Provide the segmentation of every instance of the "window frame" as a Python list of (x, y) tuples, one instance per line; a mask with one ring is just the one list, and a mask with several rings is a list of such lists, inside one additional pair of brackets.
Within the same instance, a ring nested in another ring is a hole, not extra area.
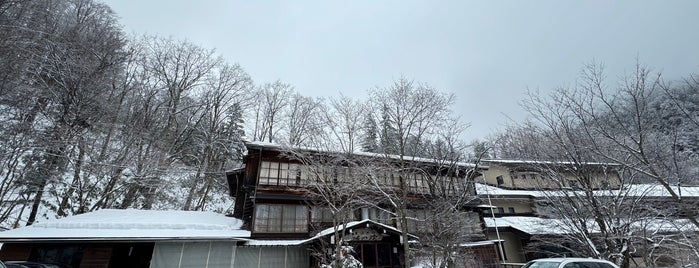
[(302, 185), (301, 181), (303, 177), (301, 173), (303, 166), (297, 163), (273, 161), (266, 161), (262, 160), (259, 165), (258, 180), (258, 186), (271, 186), (294, 187), (298, 187)]
[(292, 204), (257, 204), (255, 207), (252, 232), (257, 233), (308, 233), (309, 228), (308, 207), (309, 206)]

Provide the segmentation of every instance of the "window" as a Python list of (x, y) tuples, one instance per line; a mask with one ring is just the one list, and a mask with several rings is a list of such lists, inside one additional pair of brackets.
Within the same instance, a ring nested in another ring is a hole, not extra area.
[(408, 173), (403, 176), (406, 180), (409, 191), (409, 192), (414, 193), (429, 193), (429, 188), (427, 183), (424, 177), (420, 174), (410, 173)]
[(287, 205), (265, 204), (258, 204), (255, 208), (254, 231), (262, 233), (303, 233), (308, 232), (308, 207), (301, 205)]
[[(504, 181), (503, 176), (497, 176), (496, 181), (497, 179), (497, 184), (498, 186), (504, 184)], [(516, 176), (515, 177), (516, 179)]]
[(579, 189), (578, 181), (574, 180), (569, 180), (569, 186), (574, 189)]
[(331, 210), (327, 207), (320, 207), (316, 206), (312, 208), (312, 222), (316, 223), (319, 222), (333, 222), (333, 215)]
[(408, 210), (408, 232), (426, 232), (433, 231), (432, 225), (429, 220), (429, 211), (424, 209), (416, 209), (414, 210)]
[(385, 210), (373, 207), (360, 208), (361, 220), (369, 219), (380, 223), (386, 224), (390, 224), (390, 222), (391, 216), (389, 212)]
[(68, 265), (72, 265), (72, 267), (78, 267), (83, 259), (84, 249), (83, 247), (73, 246), (51, 245), (37, 245), (32, 248), (29, 258), (30, 261), (53, 263)]
[(262, 161), (260, 165), (259, 184), (262, 185), (285, 186), (298, 186), (300, 182), (299, 183), (300, 173), (300, 165), (292, 163), (282, 163), (278, 162)]
[(504, 209), (505, 208), (501, 207), (496, 208), (498, 209), (498, 213), (500, 214), (504, 214)]
[(444, 177), (441, 179), (445, 181), (448, 180), (448, 182), (449, 188), (446, 190), (451, 194), (461, 194), (464, 190), (466, 188), (464, 184), (466, 180), (458, 177), (450, 176), (448, 177)]
[[(562, 267), (567, 268), (611, 268), (614, 267), (610, 264), (609, 264), (602, 262), (593, 262), (579, 261), (576, 261), (568, 263)], [(535, 266), (531, 266), (529, 267), (533, 267)]]
[[(329, 223), (333, 222), (333, 214), (331, 209), (327, 207), (320, 207), (316, 206), (311, 209), (311, 222), (317, 223), (318, 222), (324, 222)], [(354, 212), (343, 211), (345, 212), (338, 212), (338, 219), (340, 221), (350, 221), (354, 220)]]
[(390, 170), (383, 170), (377, 172), (377, 179), (378, 183), (382, 186), (396, 186), (400, 185), (400, 177), (398, 173), (393, 172)]
[(515, 212), (515, 211), (514, 207), (508, 207), (508, 211), (510, 214), (514, 214)]

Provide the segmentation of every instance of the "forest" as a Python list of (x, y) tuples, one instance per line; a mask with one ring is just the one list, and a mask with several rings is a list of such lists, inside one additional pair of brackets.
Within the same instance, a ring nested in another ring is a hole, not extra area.
[(264, 141), (290, 145), (390, 153), (406, 155), (425, 155), (429, 148), (465, 147), (462, 142), (452, 143), (464, 127), (449, 109), (454, 97), (424, 84), (402, 77), (387, 87), (367, 90), (375, 101), (356, 100), (341, 96), (337, 98), (312, 98), (297, 93), (292, 85), (279, 81), (256, 83), (239, 64), (226, 62), (213, 48), (204, 48), (187, 41), (158, 36), (132, 36), (125, 34), (114, 12), (106, 4), (90, 0), (37, 0), (33, 1), (0, 1), (0, 121), (0, 167), (0, 222), (5, 229), (32, 224), (39, 219), (51, 219), (107, 208), (209, 210), (225, 213), (233, 209), (225, 181), (225, 172), (240, 166), (244, 150), (243, 141)]

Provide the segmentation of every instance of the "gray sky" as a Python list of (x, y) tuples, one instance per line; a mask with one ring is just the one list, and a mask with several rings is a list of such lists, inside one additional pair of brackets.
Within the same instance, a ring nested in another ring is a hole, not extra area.
[(370, 88), (388, 86), (401, 75), (430, 85), (442, 91), (456, 93), (457, 99), (454, 111), (471, 124), (464, 139), (482, 138), (498, 130), (511, 119), (518, 121), (526, 117), (518, 104), (527, 88), (548, 91), (555, 87), (574, 83), (582, 64), (594, 60), (605, 63), (609, 79), (615, 79), (633, 68), (636, 58), (671, 79), (699, 72), (699, 1), (372, 1), (312, 1), (154, 0), (141, 1), (123, 0), (106, 0), (118, 15), (127, 32), (141, 34), (153, 34), (187, 40), (207, 48), (214, 48), (230, 62), (238, 62), (258, 84), (279, 80), (294, 85), (295, 90), (307, 96), (327, 97), (341, 94), (362, 99)]

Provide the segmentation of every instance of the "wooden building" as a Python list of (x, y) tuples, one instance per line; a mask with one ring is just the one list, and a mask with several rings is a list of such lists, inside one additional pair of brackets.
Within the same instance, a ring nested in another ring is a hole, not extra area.
[[(233, 216), (242, 220), (254, 239), (306, 239), (327, 228), (333, 229), (333, 221), (342, 225), (346, 222), (334, 220), (327, 198), (318, 195), (319, 187), (348, 187), (361, 188), (370, 185), (356, 197), (374, 201), (351, 208), (345, 219), (350, 222), (369, 220), (374, 223), (395, 228), (396, 236), (366, 231), (366, 235), (343, 240), (358, 249), (360, 259), (365, 267), (403, 267), (404, 242), (419, 245), (419, 238), (428, 228), (424, 216), (430, 212), (426, 205), (434, 197), (435, 177), (449, 187), (443, 187), (442, 193), (470, 196), (460, 207), (463, 212), (460, 216), (468, 219), (456, 219), (452, 221), (471, 220), (472, 224), (464, 227), (467, 241), (458, 241), (469, 245), (468, 256), (460, 256), (468, 259), (478, 254), (480, 263), (496, 263), (497, 259), (494, 242), (487, 240), (483, 230), (483, 224), (478, 208), (481, 201), (476, 194), (474, 185), (468, 176), (469, 172), (477, 172), (474, 165), (462, 163), (445, 163), (438, 160), (411, 157), (401, 158), (397, 156), (367, 153), (357, 153), (345, 154), (306, 148), (290, 148), (275, 144), (253, 142), (245, 144), (248, 152), (244, 160), (245, 166), (228, 174), (228, 182), (235, 205)], [(395, 209), (379, 197), (371, 199), (373, 187), (400, 194), (406, 200), (410, 219), (406, 228), (402, 228)], [(408, 231), (417, 238), (413, 241), (402, 241), (401, 231)], [(396, 191), (400, 181), (405, 188)], [(317, 249), (320, 245), (308, 245)], [(338, 241), (330, 235), (334, 242)], [(319, 181), (325, 184), (319, 186)]]

